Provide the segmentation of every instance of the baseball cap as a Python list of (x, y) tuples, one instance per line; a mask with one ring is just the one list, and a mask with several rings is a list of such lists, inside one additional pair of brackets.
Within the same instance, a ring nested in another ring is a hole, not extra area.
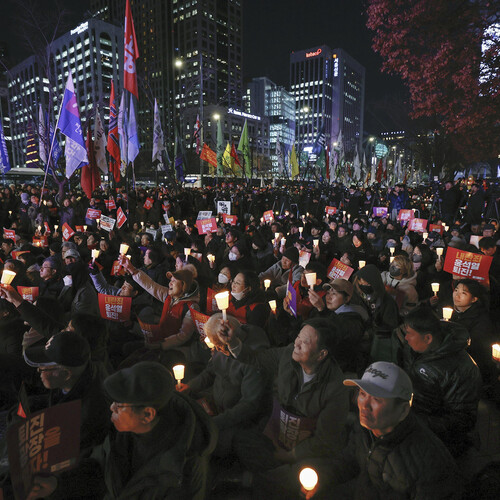
[(87, 340), (83, 337), (75, 332), (64, 331), (52, 336), (44, 346), (38, 346), (25, 349), (24, 358), (28, 365), (34, 367), (59, 365), (71, 367), (77, 367), (85, 365), (90, 360), (90, 348)]
[(78, 251), (74, 249), (70, 248), (64, 252), (63, 258), (65, 259), (69, 257), (74, 257), (74, 258), (79, 260), (81, 257)]
[(413, 389), (411, 380), (404, 370), (393, 363), (380, 361), (371, 364), (365, 371), (361, 379), (347, 379), (342, 383), (347, 386), (357, 386), (367, 393), (374, 397), (387, 398), (399, 398), (409, 401), (412, 399)]
[(327, 290), (332, 288), (339, 292), (343, 292), (348, 295), (349, 299), (352, 297), (354, 290), (353, 283), (341, 278), (337, 278), (332, 281), (323, 285), (323, 290)]
[(189, 291), (193, 283), (194, 277), (192, 272), (188, 269), (183, 269), (173, 272), (168, 272), (167, 274), (167, 278), (171, 279), (173, 277), (181, 281), (185, 284), (185, 292)]

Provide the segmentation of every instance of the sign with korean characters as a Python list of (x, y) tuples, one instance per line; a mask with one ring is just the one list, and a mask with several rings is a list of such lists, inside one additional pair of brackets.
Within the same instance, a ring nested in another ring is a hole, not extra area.
[(18, 293), (21, 295), (23, 299), (28, 301), (28, 302), (32, 303), (37, 300), (37, 299), (39, 295), (39, 287), (32, 287), (18, 286), (17, 289)]
[(419, 232), (426, 232), (426, 230), (428, 222), (429, 221), (425, 219), (416, 218), (412, 219), (411, 219), (408, 225), (408, 229), (412, 231)]
[(138, 319), (139, 325), (143, 335), (144, 335), (145, 343), (149, 345), (159, 345), (165, 337), (165, 333), (163, 333), (159, 324), (152, 324), (146, 323)]
[(229, 201), (217, 201), (217, 213), (220, 214), (230, 214), (231, 212), (231, 202)]
[(274, 220), (274, 214), (273, 210), (269, 210), (263, 213), (263, 217), (265, 221), (266, 222), (270, 222)]
[(197, 220), (203, 220), (210, 219), (212, 216), (212, 211), (199, 211), (199, 212), (197, 216)]
[(204, 329), (205, 325), (211, 316), (202, 313), (194, 309), (190, 305), (189, 310), (191, 314), (191, 317), (195, 324), (200, 335), (200, 339), (203, 341), (206, 336)]
[(354, 270), (353, 268), (343, 263), (339, 259), (334, 258), (330, 264), (327, 271), (327, 277), (331, 280), (338, 278), (342, 278), (348, 280), (352, 274)]
[(80, 443), (81, 399), (66, 403), (58, 404), (32, 414), (27, 418), (8, 427), (7, 436), (7, 444), (11, 479), (16, 499), (25, 500), (33, 486), (33, 477), (39, 475), (53, 475), (59, 472), (70, 469), (77, 465), (79, 459)]
[(117, 209), (117, 227), (120, 228), (124, 225), (127, 220), (127, 218), (121, 207)]
[(9, 229), (4, 228), (3, 232), (4, 238), (9, 239), (13, 239), (11, 240), (15, 241), (15, 230)]
[(297, 298), (295, 289), (294, 289), (292, 284), (288, 280), (287, 284), (286, 295), (285, 300), (287, 301), (288, 307), (294, 316), (297, 317)]
[(97, 209), (88, 208), (86, 214), (86, 219), (90, 219), (94, 220), (102, 218), (101, 217), (101, 211)]
[(447, 249), (445, 261), (443, 269), (447, 272), (464, 278), (472, 278), (485, 284), (489, 284), (489, 271), (493, 257), (488, 256), (471, 252), (463, 251), (449, 246)]
[(154, 202), (154, 199), (149, 197), (148, 197), (143, 205), (146, 210), (150, 210), (153, 206)]
[(331, 215), (335, 215), (337, 211), (337, 207), (327, 206), (325, 208), (326, 215), (330, 216)]
[(65, 222), (62, 227), (62, 235), (64, 240), (67, 241), (75, 234), (74, 230)]
[(376, 217), (387, 217), (388, 212), (388, 208), (386, 207), (373, 207), (373, 216)]
[(222, 216), (224, 225), (225, 224), (236, 225), (238, 217), (234, 215), (229, 215), (223, 214)]
[(117, 322), (124, 322), (129, 321), (130, 317), (132, 298), (128, 297), (117, 296), (101, 294), (99, 292), (98, 297), (100, 314), (102, 318)]
[(212, 219), (198, 220), (197, 219), (196, 224), (199, 234), (205, 234), (212, 233), (217, 231), (217, 226), (215, 218), (210, 218)]
[(408, 221), (414, 218), (414, 213), (413, 209), (401, 209), (398, 214), (397, 219), (401, 222)]
[(116, 220), (116, 219), (102, 215), (100, 221), (100, 228), (108, 232), (112, 231), (114, 227)]
[(443, 235), (444, 231), (444, 227), (442, 225), (438, 224), (430, 224), (429, 231), (430, 232), (436, 232), (440, 234), (441, 235)]
[(105, 205), (108, 210), (115, 210), (116, 208), (116, 204), (114, 198), (110, 198), (109, 200), (104, 200)]

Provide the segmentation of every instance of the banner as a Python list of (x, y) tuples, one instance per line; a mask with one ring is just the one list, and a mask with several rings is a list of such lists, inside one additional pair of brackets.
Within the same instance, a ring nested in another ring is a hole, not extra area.
[(234, 215), (230, 215), (222, 214), (223, 222), (225, 224), (236, 225), (238, 217)]
[(231, 212), (231, 202), (229, 201), (218, 201), (217, 204), (217, 213), (220, 214), (230, 214)]
[(386, 207), (373, 207), (373, 216), (376, 217), (383, 217), (381, 218), (387, 217), (388, 212), (388, 208)]
[(212, 211), (199, 211), (198, 215), (197, 216), (197, 220), (199, 220), (210, 219), (212, 216)]
[(130, 320), (132, 298), (119, 296), (107, 295), (99, 293), (98, 295), (99, 307), (101, 317), (105, 319), (117, 322), (125, 322)]
[(334, 258), (330, 264), (327, 271), (327, 277), (331, 280), (335, 279), (340, 278), (348, 280), (352, 274), (354, 270), (353, 268), (343, 263), (338, 259)]
[(481, 282), (486, 285), (489, 283), (489, 271), (493, 258), (493, 257), (475, 253), (463, 251), (452, 247), (448, 247), (443, 269), (447, 272), (462, 278), (471, 278)]
[(210, 316), (194, 309), (189, 305), (189, 310), (191, 314), (192, 319), (196, 325), (198, 332), (200, 335), (200, 340), (203, 341), (206, 336), (204, 331), (204, 327)]
[(33, 287), (17, 286), (17, 290), (24, 300), (26, 300), (31, 303), (32, 303), (37, 300), (37, 299), (39, 295), (39, 287)]
[(117, 227), (120, 228), (124, 225), (127, 220), (127, 218), (121, 207), (119, 207), (117, 211)]
[(116, 261), (114, 261), (112, 266), (110, 275), (113, 276), (121, 276), (125, 275), (125, 271), (123, 267), (121, 265), (117, 259)]
[(108, 199), (110, 200), (104, 200), (105, 205), (108, 210), (112, 210), (116, 209), (116, 204), (114, 199), (112, 198)]
[(151, 324), (145, 323), (138, 319), (139, 325), (144, 336), (145, 343), (149, 345), (160, 344), (164, 339), (166, 335), (161, 332), (160, 324)]
[(4, 228), (3, 233), (5, 239), (12, 239), (15, 243), (15, 230), (9, 229)]
[(210, 218), (212, 219), (198, 220), (197, 220), (196, 224), (198, 231), (200, 235), (203, 234), (212, 233), (217, 231), (217, 226), (215, 218)]
[(270, 222), (274, 220), (274, 214), (273, 210), (269, 210), (263, 213), (263, 217), (266, 222)]
[(149, 197), (148, 197), (143, 205), (146, 210), (150, 210), (153, 206), (154, 202), (154, 199)]
[(414, 213), (413, 209), (401, 209), (398, 214), (397, 219), (399, 222), (408, 221), (414, 218)]
[(67, 241), (75, 234), (75, 231), (65, 222), (62, 227), (62, 235), (64, 240)]
[(161, 229), (162, 235), (163, 236), (168, 232), (173, 232), (173, 228), (171, 224), (164, 224), (166, 225), (161, 225)]
[(326, 215), (332, 215), (336, 214), (338, 208), (330, 206), (326, 206), (325, 209)]
[(33, 413), (27, 418), (16, 424), (9, 426), (7, 432), (7, 445), (11, 479), (16, 499), (25, 500), (33, 485), (33, 476), (38, 475), (51, 475), (72, 468), (77, 465), (79, 459), (80, 443), (81, 400), (73, 401), (55, 405), (40, 411)]
[(88, 208), (86, 214), (86, 219), (94, 220), (102, 218), (101, 217), (101, 211), (97, 209)]
[(112, 231), (114, 227), (116, 220), (110, 217), (109, 217), (102, 215), (100, 219), (100, 228), (108, 232)]
[(296, 292), (289, 280), (287, 283), (287, 290), (285, 299), (288, 303), (288, 307), (294, 316), (297, 317), (297, 301)]
[(442, 236), (444, 231), (444, 227), (442, 225), (436, 224), (430, 224), (429, 228), (429, 232), (436, 232), (440, 234)]
[(419, 232), (426, 232), (427, 224), (428, 224), (428, 220), (424, 219), (416, 218), (415, 219), (411, 219), (408, 225), (408, 229), (412, 231)]

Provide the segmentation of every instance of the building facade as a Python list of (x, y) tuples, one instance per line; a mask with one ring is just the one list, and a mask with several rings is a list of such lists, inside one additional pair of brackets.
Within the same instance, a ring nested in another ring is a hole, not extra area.
[(330, 49), (327, 45), (293, 52), (290, 56), (290, 88), (295, 100), (296, 133), (299, 150), (311, 148), (320, 130), (324, 127), (328, 144), (334, 144), (341, 130), (345, 152), (354, 152), (356, 145), (360, 151), (362, 137), (364, 117), (365, 68), (342, 49)]

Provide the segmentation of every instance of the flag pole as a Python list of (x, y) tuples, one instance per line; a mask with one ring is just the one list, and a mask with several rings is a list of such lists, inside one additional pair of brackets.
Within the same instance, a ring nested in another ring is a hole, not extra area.
[[(60, 117), (62, 109), (62, 104), (64, 100), (64, 94), (63, 96), (63, 100), (61, 101), (61, 105), (59, 110), (57, 119), (56, 124), (54, 128), (54, 133), (52, 138), (50, 150), (49, 151), (48, 164), (46, 164), (44, 179), (41, 192), (40, 199), (40, 205), (41, 207), (42, 203), (44, 193), (44, 189), (46, 182), (47, 174), (50, 167), (50, 165), (52, 157), (52, 153), (54, 142), (56, 135), (58, 124)], [(50, 116), (49, 118), (49, 122), (48, 127), (49, 133), (50, 135)]]

